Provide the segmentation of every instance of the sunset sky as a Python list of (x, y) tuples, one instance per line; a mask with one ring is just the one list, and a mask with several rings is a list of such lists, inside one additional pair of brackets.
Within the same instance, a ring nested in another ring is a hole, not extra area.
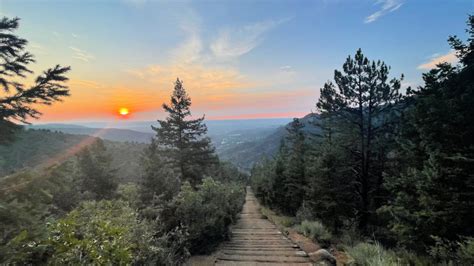
[(465, 40), (466, 16), (474, 11), (474, 0), (419, 0), (383, 0), (257, 1), (149, 1), (145, 0), (101, 1), (0, 1), (0, 15), (10, 17), (17, 16), (22, 19), (18, 34), (30, 41), (29, 50), (36, 56), (37, 62), (32, 68), (37, 75), (43, 70), (56, 64), (71, 65), (70, 81), (71, 95), (65, 102), (42, 108), (44, 115), (39, 122), (88, 121), (105, 121), (119, 119), (118, 110), (123, 107), (129, 109), (128, 120), (151, 120), (164, 117), (161, 104), (168, 101), (176, 77), (181, 78), (193, 101), (193, 114), (198, 116), (205, 114), (208, 119), (291, 117), (303, 116), (313, 110), (323, 83), (332, 78), (334, 69), (340, 68), (346, 57), (360, 47), (370, 59), (381, 59), (391, 66), (393, 76), (405, 75), (404, 87), (421, 85), (421, 74), (441, 60), (455, 62), (455, 57), (445, 40), (454, 33)]

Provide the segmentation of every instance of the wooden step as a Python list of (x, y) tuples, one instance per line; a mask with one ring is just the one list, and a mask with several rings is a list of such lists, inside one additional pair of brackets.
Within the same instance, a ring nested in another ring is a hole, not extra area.
[(221, 251), (222, 254), (231, 255), (241, 255), (250, 256), (248, 255), (257, 256), (291, 256), (304, 257), (308, 257), (307, 253), (306, 252), (298, 250), (289, 250), (291, 251), (283, 250), (241, 250), (225, 249)]
[(218, 260), (225, 261), (235, 261), (256, 262), (272, 262), (287, 263), (306, 262), (310, 262), (308, 258), (307, 257), (289, 256), (280, 256), (276, 255), (270, 256), (240, 255), (222, 255), (218, 257)]

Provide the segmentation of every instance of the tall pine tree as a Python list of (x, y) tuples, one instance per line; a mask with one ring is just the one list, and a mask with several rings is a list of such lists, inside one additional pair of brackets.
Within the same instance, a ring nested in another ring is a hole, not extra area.
[(305, 202), (305, 206), (311, 210), (313, 216), (319, 219), (327, 226), (332, 229), (335, 234), (338, 234), (345, 221), (353, 219), (355, 212), (358, 197), (354, 191), (356, 187), (355, 182), (351, 176), (351, 163), (352, 159), (350, 155), (345, 149), (340, 146), (340, 134), (333, 131), (331, 118), (324, 115), (320, 117), (319, 125), (322, 130), (322, 134), (316, 139), (308, 153), (306, 163), (307, 168), (306, 172), (308, 185)]
[(178, 78), (175, 83), (174, 91), (171, 97), (171, 105), (163, 104), (163, 109), (168, 113), (168, 117), (164, 120), (158, 120), (160, 127), (152, 127), (156, 134), (156, 142), (158, 146), (158, 151), (162, 158), (166, 158), (165, 162), (170, 165), (175, 170), (182, 181), (188, 181), (195, 186), (200, 183), (205, 174), (207, 174), (209, 167), (217, 162), (217, 158), (212, 147), (210, 139), (206, 136), (207, 128), (203, 122), (204, 116), (197, 119), (190, 119), (191, 115), (190, 107), (191, 101), (183, 86), (183, 82)]
[(360, 196), (359, 221), (360, 228), (365, 231), (371, 217), (380, 203), (375, 196), (381, 190), (383, 166), (381, 159), (386, 155), (379, 153), (385, 151), (376, 145), (384, 142), (380, 140), (390, 128), (389, 115), (402, 97), (399, 91), (401, 79), (394, 78), (389, 80), (389, 67), (382, 61), (371, 61), (358, 49), (353, 59), (350, 55), (343, 65), (343, 71), (335, 70), (334, 78), (335, 84), (328, 82), (321, 90), (321, 96), (317, 106), (322, 115), (328, 115), (338, 122), (335, 127), (343, 135), (345, 140), (340, 144), (351, 153), (356, 160), (352, 166), (357, 184), (357, 190)]
[(474, 16), (470, 16), (468, 23), (468, 44), (464, 43), (456, 37), (450, 37), (449, 42), (459, 58), (460, 64), (455, 67), (444, 62), (423, 75), (425, 84), (411, 93), (404, 116), (399, 142), (401, 147), (398, 151), (399, 170), (386, 179), (385, 185), (394, 198), (380, 210), (390, 215), (390, 229), (397, 234), (400, 244), (422, 251), (428, 246), (435, 243), (433, 236), (456, 242), (462, 236), (473, 236), (474, 208)]
[(306, 185), (305, 164), (306, 147), (305, 136), (303, 130), (304, 124), (302, 124), (300, 120), (295, 118), (290, 124), (287, 130), (288, 134), (287, 138), (288, 152), (286, 167), (284, 174), (285, 178), (284, 184), (286, 192), (286, 198), (288, 199), (285, 203), (285, 211), (289, 214), (295, 215), (298, 209), (300, 208), (304, 198)]

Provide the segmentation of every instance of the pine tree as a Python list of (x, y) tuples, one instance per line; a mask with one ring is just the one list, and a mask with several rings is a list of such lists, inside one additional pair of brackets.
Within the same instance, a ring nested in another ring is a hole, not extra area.
[(305, 135), (303, 131), (304, 124), (302, 124), (300, 120), (295, 118), (287, 127), (287, 136), (281, 140), (280, 148), (273, 162), (265, 162), (264, 167), (271, 171), (261, 174), (268, 175), (272, 181), (271, 186), (272, 193), (264, 196), (266, 198), (270, 198), (270, 205), (289, 215), (295, 215), (302, 203), (304, 198), (306, 185), (305, 164), (306, 146), (305, 139)]
[(19, 28), (19, 18), (10, 19), (4, 16), (0, 21), (0, 89), (4, 91), (4, 96), (0, 97), (0, 144), (4, 144), (11, 140), (15, 131), (19, 128), (15, 123), (27, 123), (29, 118), (38, 119), (41, 114), (35, 107), (39, 104), (44, 104), (49, 105), (69, 95), (69, 88), (63, 83), (69, 79), (65, 75), (71, 68), (57, 65), (53, 68), (47, 70), (41, 75), (36, 78), (34, 85), (28, 88), (17, 80), (27, 77), (26, 75), (33, 72), (27, 66), (35, 61), (33, 55), (25, 51), (28, 41), (19, 37), (12, 33)]
[(297, 210), (299, 209), (304, 199), (306, 183), (305, 168), (305, 159), (306, 151), (305, 136), (303, 130), (304, 125), (300, 121), (299, 119), (294, 119), (287, 128), (288, 136), (287, 135), (288, 154), (285, 172), (284, 171), (285, 181), (284, 185), (286, 192), (285, 198), (288, 199), (285, 203), (285, 210), (287, 214), (295, 215)]
[(151, 144), (146, 148), (141, 159), (141, 165), (144, 170), (144, 175), (142, 178), (140, 194), (142, 203), (145, 205), (151, 205), (158, 197), (160, 201), (165, 202), (170, 200), (178, 193), (180, 184), (179, 185), (179, 180), (175, 172), (165, 164), (165, 159), (161, 157), (158, 148), (157, 141), (153, 140)]
[(86, 194), (90, 193), (92, 199), (99, 200), (112, 198), (115, 194), (118, 185), (118, 181), (115, 175), (115, 169), (111, 168), (112, 159), (105, 146), (103, 140), (98, 139), (88, 147), (84, 148), (77, 156), (77, 162), (79, 173), (79, 181), (81, 192)]
[(321, 96), (317, 106), (322, 115), (328, 115), (338, 122), (336, 127), (344, 137), (344, 141), (341, 145), (348, 149), (356, 159), (355, 164), (352, 165), (358, 185), (358, 191), (361, 200), (359, 214), (360, 212), (359, 227), (365, 231), (370, 218), (380, 204), (374, 196), (381, 189), (383, 168), (382, 163), (377, 160), (385, 156), (379, 153), (385, 151), (376, 146), (376, 141), (386, 133), (390, 125), (387, 118), (401, 98), (399, 91), (401, 79), (394, 78), (389, 81), (388, 77), (390, 68), (382, 61), (371, 61), (363, 55), (362, 51), (359, 49), (353, 58), (349, 56), (343, 66), (343, 72), (335, 70), (334, 78), (336, 86), (330, 82), (326, 83), (321, 90)]
[(458, 241), (460, 236), (474, 236), (473, 224), (474, 194), (474, 29), (474, 16), (470, 16), (468, 23), (469, 43), (465, 44), (456, 37), (450, 37), (449, 42), (457, 54), (461, 64), (455, 67), (444, 62), (422, 76), (425, 84), (411, 94), (406, 109), (399, 139), (400, 147), (398, 151), (399, 171), (389, 176), (386, 180), (385, 185), (394, 197), (390, 203), (379, 210), (390, 215), (390, 228), (397, 234), (401, 244), (422, 251), (428, 246), (435, 244), (432, 235), (452, 241)]
[(313, 149), (308, 151), (306, 172), (308, 185), (306, 196), (305, 204), (311, 211), (314, 216), (322, 221), (327, 226), (332, 229), (335, 234), (339, 233), (344, 221), (350, 220), (354, 217), (358, 198), (355, 192), (355, 186), (354, 181), (351, 177), (351, 157), (336, 143), (337, 141), (332, 134), (326, 133), (326, 137), (313, 145)]
[(188, 181), (194, 186), (199, 184), (211, 165), (217, 163), (217, 158), (214, 153), (214, 148), (212, 147), (210, 139), (206, 136), (207, 128), (203, 122), (204, 116), (197, 119), (189, 119), (191, 115), (190, 107), (191, 101), (184, 88), (181, 80), (177, 79), (171, 99), (171, 105), (163, 104), (163, 109), (168, 113), (168, 117), (164, 120), (158, 120), (160, 127), (152, 127), (156, 134), (156, 141), (158, 145), (160, 154), (163, 158), (167, 158), (166, 162), (174, 168), (182, 181)]

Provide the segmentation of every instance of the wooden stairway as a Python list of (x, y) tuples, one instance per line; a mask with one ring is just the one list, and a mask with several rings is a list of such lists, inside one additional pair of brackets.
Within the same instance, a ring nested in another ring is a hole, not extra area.
[(247, 187), (247, 193), (243, 210), (237, 223), (232, 229), (232, 239), (228, 242), (224, 243), (217, 255), (215, 265), (308, 265), (312, 265), (311, 261), (306, 253), (288, 239), (277, 229), (275, 225), (263, 217), (259, 209), (259, 205), (250, 187)]

